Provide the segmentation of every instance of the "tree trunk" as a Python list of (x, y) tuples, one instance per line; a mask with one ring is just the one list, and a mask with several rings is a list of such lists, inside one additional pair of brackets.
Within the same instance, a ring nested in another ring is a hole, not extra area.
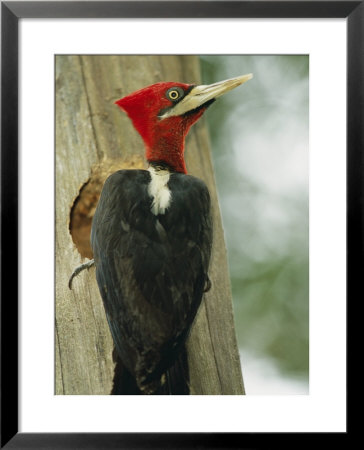
[[(142, 87), (160, 81), (179, 81), (198, 84), (200, 80), (198, 56), (65, 56), (56, 56), (56, 327), (56, 394), (110, 394), (114, 367), (112, 359), (113, 345), (97, 284), (93, 267), (80, 273), (74, 280), (72, 290), (68, 289), (68, 279), (74, 268), (92, 256), (89, 241), (91, 221), (104, 180), (111, 172), (126, 168), (146, 168), (143, 143), (130, 121), (114, 104), (115, 100)], [(203, 118), (191, 130), (186, 143), (186, 161), (188, 172), (204, 180), (209, 188), (213, 204), (214, 236), (212, 258), (209, 273), (213, 288), (205, 295), (187, 343), (192, 394), (243, 394), (244, 390), (234, 327), (231, 293), (225, 245), (206, 128)]]

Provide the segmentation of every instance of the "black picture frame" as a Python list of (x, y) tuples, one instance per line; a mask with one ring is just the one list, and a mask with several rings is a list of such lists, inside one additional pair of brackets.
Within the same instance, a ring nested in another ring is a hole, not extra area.
[[(58, 1), (18, 2), (1, 2), (1, 228), (1, 448), (14, 449), (59, 449), (174, 448), (256, 448), (281, 437), (281, 445), (291, 445), (297, 435), (241, 433), (136, 433), (18, 433), (18, 250), (18, 53), (18, 20), (24, 18), (225, 18), (346, 18), (347, 22), (347, 260), (347, 300), (357, 298), (363, 293), (362, 283), (363, 263), (363, 199), (364, 99), (364, 1), (178, 1), (174, 2), (152, 1), (120, 1), (66, 2)], [(298, 439), (303, 446), (311, 433), (305, 433)], [(338, 433), (335, 439), (348, 438), (349, 433)], [(316, 432), (315, 443), (319, 443)]]

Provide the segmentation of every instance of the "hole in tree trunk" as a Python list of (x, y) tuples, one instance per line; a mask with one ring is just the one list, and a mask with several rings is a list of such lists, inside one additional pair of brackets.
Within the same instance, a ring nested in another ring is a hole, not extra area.
[(90, 242), (90, 238), (92, 219), (99, 199), (102, 186), (91, 177), (81, 188), (77, 197), (72, 206), (70, 214), (70, 223), (69, 228), (73, 241), (82, 257), (86, 257), (92, 260), (93, 256)]
[(90, 242), (90, 238), (92, 221), (102, 189), (104, 183), (107, 177), (119, 169), (136, 169), (144, 167), (144, 162), (142, 158), (135, 156), (127, 160), (108, 160), (93, 168), (91, 177), (82, 185), (70, 211), (70, 215), (69, 230), (73, 241), (82, 257), (92, 259), (93, 255)]

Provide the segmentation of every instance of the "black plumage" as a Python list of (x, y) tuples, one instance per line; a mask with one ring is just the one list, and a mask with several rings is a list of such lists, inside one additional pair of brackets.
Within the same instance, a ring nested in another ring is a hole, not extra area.
[[(170, 393), (188, 393), (186, 386), (181, 388), (177, 379), (181, 374), (181, 366), (185, 368), (183, 378), (187, 384), (186, 358), (184, 344), (202, 299), (204, 289), (208, 283), (208, 267), (211, 253), (212, 223), (210, 212), (210, 197), (207, 187), (201, 180), (186, 174), (171, 172), (167, 187), (171, 192), (171, 204), (164, 214), (154, 215), (151, 210), (152, 198), (147, 191), (152, 176), (145, 170), (120, 170), (109, 177), (105, 182), (92, 224), (91, 241), (96, 268), (96, 276), (114, 343), (117, 366), (114, 382), (114, 393), (142, 393), (147, 394)], [(117, 388), (117, 376), (122, 382), (123, 388)]]

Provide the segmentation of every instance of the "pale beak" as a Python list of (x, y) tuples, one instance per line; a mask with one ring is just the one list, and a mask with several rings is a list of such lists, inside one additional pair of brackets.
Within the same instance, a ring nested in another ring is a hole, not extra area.
[(163, 114), (159, 119), (164, 119), (168, 117), (179, 116), (202, 106), (208, 102), (217, 98), (244, 83), (252, 78), (253, 74), (252, 73), (229, 79), (208, 85), (200, 85), (195, 87), (178, 103)]

